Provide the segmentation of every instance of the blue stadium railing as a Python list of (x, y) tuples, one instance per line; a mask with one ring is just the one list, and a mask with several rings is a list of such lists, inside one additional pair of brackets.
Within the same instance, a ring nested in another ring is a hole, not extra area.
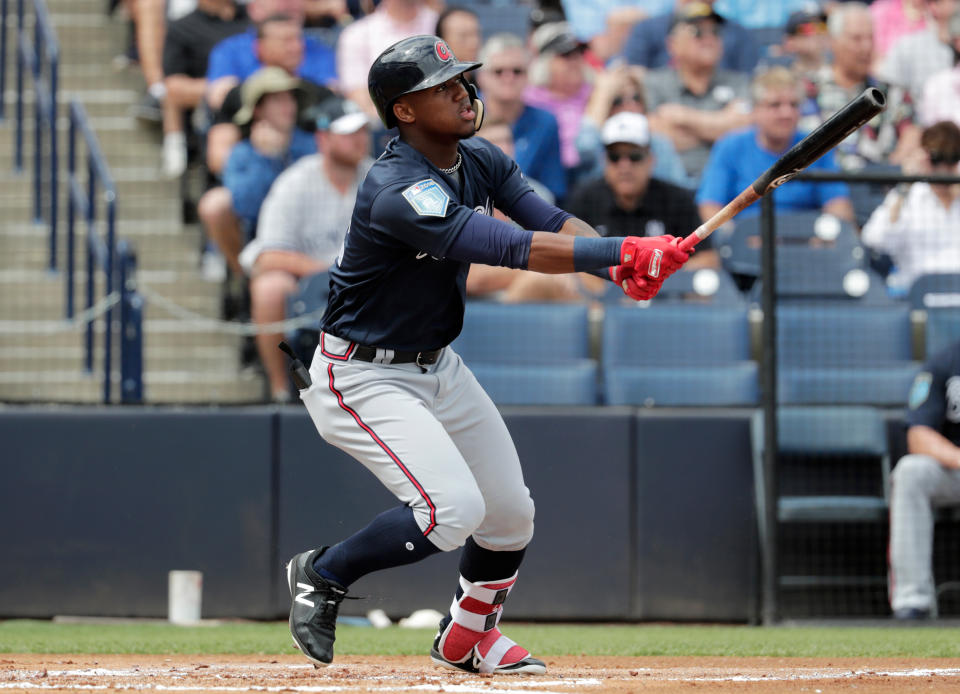
[[(74, 278), (75, 224), (80, 213), (86, 221), (86, 309), (93, 309), (97, 270), (104, 272), (106, 297), (111, 297), (115, 287), (119, 293), (120, 313), (119, 337), (120, 349), (121, 402), (131, 403), (143, 401), (142, 352), (142, 325), (143, 301), (135, 286), (136, 258), (129, 245), (116, 239), (117, 190), (83, 106), (74, 100), (69, 108), (68, 177), (68, 212), (66, 230), (65, 314), (67, 319), (74, 318)], [(30, 0), (34, 17), (32, 38), (25, 26), (25, 0), (17, 0), (15, 128), (14, 133), (14, 169), (23, 172), (24, 108), (24, 70), (29, 67), (33, 82), (34, 112), (33, 213), (36, 224), (49, 223), (49, 271), (57, 272), (57, 241), (59, 198), (58, 180), (60, 163), (57, 130), (60, 50), (58, 41), (44, 0)], [(104, 313), (103, 403), (110, 403), (114, 331), (112, 302)], [(5, 85), (9, 0), (0, 0), (0, 119), (6, 116)], [(86, 324), (84, 368), (93, 372), (94, 320), (89, 317)], [(85, 189), (77, 174), (77, 135), (85, 141), (87, 180)], [(97, 190), (102, 192), (105, 207), (106, 233), (103, 239), (97, 232)], [(48, 175), (49, 191), (44, 192), (44, 172)]]

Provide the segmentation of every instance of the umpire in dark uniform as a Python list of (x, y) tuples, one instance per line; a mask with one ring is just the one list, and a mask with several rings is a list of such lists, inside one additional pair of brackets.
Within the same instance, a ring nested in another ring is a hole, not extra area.
[(907, 416), (907, 455), (899, 460), (893, 472), (891, 484), (889, 569), (889, 595), (894, 618), (908, 620), (924, 619), (936, 615), (936, 597), (932, 567), (932, 554), (935, 507), (960, 503), (960, 340), (931, 357), (913, 382), (909, 396)]

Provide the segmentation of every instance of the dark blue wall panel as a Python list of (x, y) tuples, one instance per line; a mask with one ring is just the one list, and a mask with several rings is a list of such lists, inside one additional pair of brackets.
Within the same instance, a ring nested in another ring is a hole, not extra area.
[(167, 572), (175, 568), (204, 571), (203, 616), (265, 616), (272, 613), (269, 597), (275, 572), (271, 570), (271, 420), (262, 410), (190, 411), (79, 408), (61, 410), (8, 410), (0, 414), (3, 477), (0, 486), (0, 615), (45, 617), (57, 614), (120, 616), (167, 616)]
[(637, 419), (636, 460), (636, 529), (637, 581), (633, 616), (642, 619), (671, 619), (733, 621), (753, 620), (756, 616), (758, 547), (754, 506), (754, 492), (749, 431), (750, 410), (729, 410), (715, 414), (674, 410), (641, 410)]

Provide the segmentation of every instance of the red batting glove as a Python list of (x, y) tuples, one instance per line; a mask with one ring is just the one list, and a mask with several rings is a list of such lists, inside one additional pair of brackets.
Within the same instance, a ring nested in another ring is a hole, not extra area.
[(621, 264), (629, 264), (628, 256), (633, 255), (633, 269), (632, 276), (661, 281), (672, 274), (684, 264), (689, 257), (689, 252), (682, 250), (679, 246), (681, 238), (668, 235), (653, 237), (626, 237), (621, 248)]
[(628, 277), (623, 280), (621, 286), (625, 294), (629, 297), (637, 301), (652, 299), (658, 292), (662, 285), (664, 280), (653, 280), (636, 277)]

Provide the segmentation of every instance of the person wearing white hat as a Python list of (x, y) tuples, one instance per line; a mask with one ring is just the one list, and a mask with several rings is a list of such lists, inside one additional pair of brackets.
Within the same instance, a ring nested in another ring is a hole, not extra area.
[[(651, 134), (647, 118), (643, 114), (623, 111), (606, 120), (600, 132), (606, 159), (602, 176), (586, 180), (575, 188), (567, 205), (569, 212), (589, 223), (603, 236), (619, 236), (627, 232), (643, 236), (659, 236), (665, 234), (683, 237), (700, 224), (692, 191), (653, 177), (654, 159), (650, 146)], [(688, 268), (714, 262), (713, 253), (702, 243), (697, 253), (688, 263)]]

